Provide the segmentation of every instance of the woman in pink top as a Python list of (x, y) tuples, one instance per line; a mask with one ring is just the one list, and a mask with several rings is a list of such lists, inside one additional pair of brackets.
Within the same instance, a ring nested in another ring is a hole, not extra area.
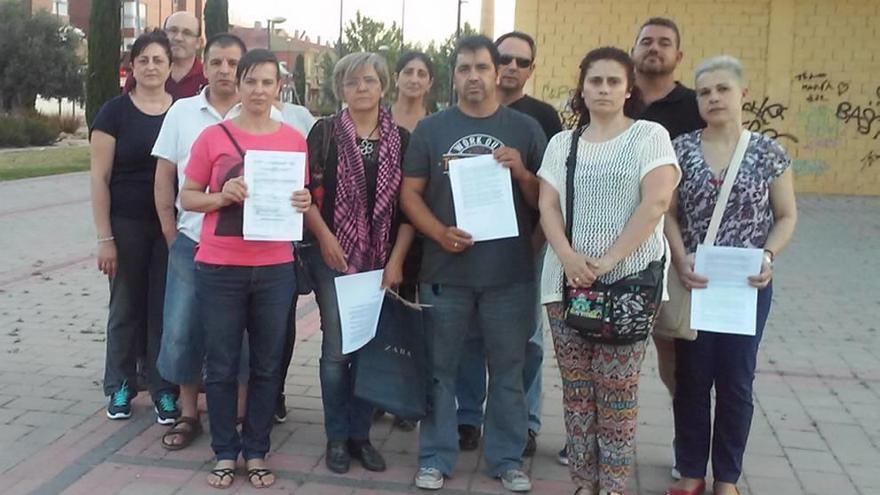
[[(279, 393), (282, 359), (296, 285), (293, 263), (292, 243), (283, 241), (248, 241), (242, 236), (243, 202), (247, 196), (247, 185), (242, 178), (244, 156), (247, 150), (307, 152), (304, 137), (291, 128), (269, 118), (272, 104), (280, 88), (278, 61), (272, 53), (265, 50), (252, 50), (239, 61), (237, 78), (242, 107), (240, 117), (207, 128), (195, 142), (185, 171), (186, 180), (181, 191), (182, 208), (206, 213), (195, 258), (197, 296), (200, 316), (209, 333), (206, 343), (207, 378), (205, 383), (213, 448), (218, 463), (208, 476), (208, 484), (218, 488), (228, 487), (233, 481), (236, 462), (240, 452), (246, 460), (249, 482), (258, 489), (275, 483), (275, 476), (266, 468), (265, 457), (269, 450), (274, 407)], [(236, 429), (237, 379), (242, 337), (246, 328), (248, 334), (250, 369), (247, 409), (241, 436)], [(305, 189), (292, 192), (291, 205), (299, 211), (306, 212), (311, 204), (311, 194)]]

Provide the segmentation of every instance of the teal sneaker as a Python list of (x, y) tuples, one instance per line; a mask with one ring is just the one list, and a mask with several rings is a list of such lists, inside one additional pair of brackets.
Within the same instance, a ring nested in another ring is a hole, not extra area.
[(131, 402), (136, 394), (129, 387), (127, 381), (124, 381), (120, 387), (111, 395), (106, 413), (108, 418), (114, 420), (127, 419), (131, 417)]

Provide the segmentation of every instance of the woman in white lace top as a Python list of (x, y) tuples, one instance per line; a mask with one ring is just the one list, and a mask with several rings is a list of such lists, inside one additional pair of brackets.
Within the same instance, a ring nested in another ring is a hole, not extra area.
[(562, 379), (569, 466), (578, 495), (623, 493), (635, 460), (634, 451), (639, 373), (646, 346), (645, 340), (623, 345), (589, 341), (564, 323), (563, 286), (588, 287), (597, 281), (608, 284), (646, 269), (650, 263), (664, 258), (662, 221), (680, 174), (668, 133), (660, 124), (630, 118), (639, 99), (634, 86), (633, 63), (624, 51), (614, 48), (599, 48), (588, 53), (581, 63), (577, 93), (572, 106), (587, 126), (578, 140), (573, 186), (572, 242), (567, 241), (565, 221), (566, 163), (574, 132), (560, 132), (549, 142), (538, 176), (542, 179), (539, 200), (541, 223), (552, 249), (547, 251), (542, 278), (542, 303), (546, 304)]

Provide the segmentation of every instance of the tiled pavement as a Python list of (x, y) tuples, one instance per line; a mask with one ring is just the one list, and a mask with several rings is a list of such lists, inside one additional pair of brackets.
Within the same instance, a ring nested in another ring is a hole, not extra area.
[[(207, 434), (189, 449), (171, 454), (157, 443), (164, 428), (154, 423), (149, 399), (143, 393), (135, 402), (135, 413), (131, 421), (114, 422), (104, 419), (101, 387), (107, 295), (105, 282), (93, 267), (93, 240), (86, 174), (0, 183), (0, 368), (0, 494), (126, 494), (217, 493), (203, 481), (211, 459)], [(741, 485), (743, 493), (766, 495), (810, 494), (833, 495), (880, 495), (880, 343), (877, 320), (880, 315), (880, 199), (802, 197), (800, 202), (801, 220), (794, 244), (779, 259), (774, 305), (759, 360), (755, 417)], [(334, 494), (411, 493), (416, 461), (417, 434), (393, 431), (387, 418), (373, 428), (373, 439), (388, 460), (389, 471), (376, 474), (355, 467), (345, 476), (330, 474), (322, 462), (324, 441), (317, 365), (320, 343), (315, 305), (307, 298), (299, 304), (299, 339), (286, 390), (291, 411), (287, 423), (274, 428), (272, 463), (280, 478), (276, 485), (259, 493)], [(637, 473), (632, 482), (632, 493), (660, 494), (669, 482), (671, 426), (670, 402), (656, 375), (653, 352), (643, 366)], [(545, 364), (544, 426), (536, 457), (527, 464), (534, 481), (534, 494), (572, 493), (567, 470), (554, 461), (563, 440), (559, 375), (550, 351)], [(500, 484), (484, 475), (477, 453), (462, 455), (455, 477), (448, 482), (446, 493), (500, 493)], [(252, 492), (240, 474), (230, 492)]]

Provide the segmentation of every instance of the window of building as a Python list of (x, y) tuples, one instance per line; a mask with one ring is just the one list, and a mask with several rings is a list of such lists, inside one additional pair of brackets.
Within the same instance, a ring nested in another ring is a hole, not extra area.
[(57, 16), (68, 16), (68, 0), (53, 0), (53, 13)]
[[(137, 1), (125, 1), (123, 4), (121, 26), (123, 28), (130, 28), (135, 30), (137, 35), (138, 34), (147, 28), (147, 7), (145, 2)], [(135, 17), (136, 10), (140, 10), (138, 18)]]

